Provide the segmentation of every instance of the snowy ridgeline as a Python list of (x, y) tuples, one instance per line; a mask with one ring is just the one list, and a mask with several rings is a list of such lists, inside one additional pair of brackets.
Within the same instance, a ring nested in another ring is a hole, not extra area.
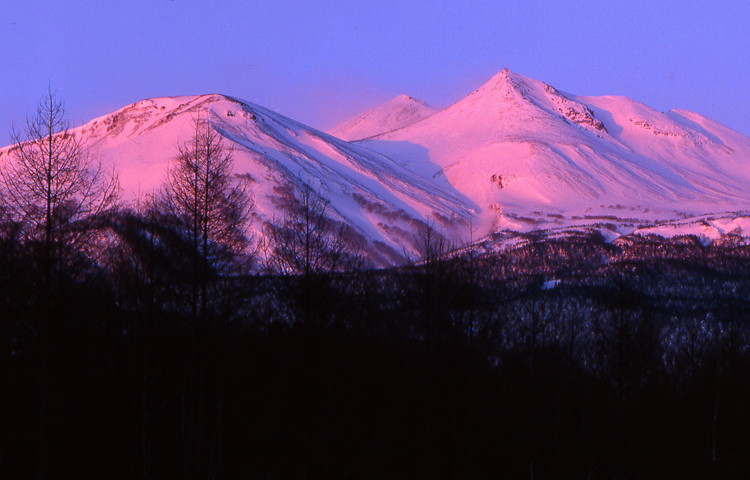
[(145, 99), (77, 128), (92, 152), (118, 171), (125, 201), (132, 202), (161, 188), (178, 143), (189, 137), (194, 118), (207, 119), (233, 150), (234, 172), (247, 185), (254, 200), (252, 235), (262, 237), (264, 226), (283, 216), (289, 194), (307, 185), (328, 203), (327, 214), (333, 221), (349, 226), (363, 240), (376, 263), (386, 265), (403, 261), (405, 252), (414, 253), (414, 233), (424, 224), (432, 224), (453, 243), (460, 244), (498, 232), (597, 228), (611, 237), (640, 232), (667, 236), (694, 234), (708, 241), (730, 232), (747, 235), (745, 214), (750, 208), (750, 139), (699, 115), (681, 110), (661, 113), (625, 97), (586, 97), (567, 94), (541, 82), (504, 70), (459, 102), (440, 111), (403, 94), (324, 133), (262, 107), (221, 95)]

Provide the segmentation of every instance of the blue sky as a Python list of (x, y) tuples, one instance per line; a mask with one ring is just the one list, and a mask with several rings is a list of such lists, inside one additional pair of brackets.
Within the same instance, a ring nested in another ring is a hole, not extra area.
[(98, 0), (4, 0), (0, 24), (0, 145), (9, 144), (8, 131), (33, 111), (48, 82), (66, 102), (69, 119), (75, 126), (146, 97), (222, 93), (255, 102), (317, 128), (326, 129), (403, 92), (441, 109), (462, 98), (503, 68), (543, 81), (563, 91), (583, 95), (625, 95), (662, 111), (677, 107), (699, 112), (750, 137), (750, 2), (681, 0), (579, 1), (562, 2), (558, 0), (432, 1), (155, 0), (106, 1)]

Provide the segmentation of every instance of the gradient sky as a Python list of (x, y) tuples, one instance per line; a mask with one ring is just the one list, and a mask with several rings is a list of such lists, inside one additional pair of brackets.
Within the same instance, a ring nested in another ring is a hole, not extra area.
[(720, 0), (713, 2), (686, 0), (615, 1), (503, 0), (488, 1), (390, 0), (365, 1), (219, 0), (130, 0), (122, 3), (106, 0), (3, 0), (0, 25), (0, 145), (8, 145), (11, 126), (21, 124), (50, 84), (66, 102), (69, 120), (76, 126), (141, 99), (162, 96), (221, 93), (252, 101), (323, 131), (403, 92), (442, 109), (465, 96), (503, 68), (551, 84), (561, 91), (582, 95), (624, 95), (663, 111), (676, 107), (698, 112), (750, 137), (750, 2)]

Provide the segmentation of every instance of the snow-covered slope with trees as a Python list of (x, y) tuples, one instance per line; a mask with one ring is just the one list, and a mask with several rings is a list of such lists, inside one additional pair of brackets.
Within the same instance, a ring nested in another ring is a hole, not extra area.
[(287, 203), (294, 190), (305, 184), (329, 202), (326, 213), (335, 221), (350, 225), (358, 235), (367, 240), (370, 255), (379, 265), (400, 262), (417, 226), (436, 218), (441, 219), (442, 226), (461, 229), (468, 225), (471, 209), (458, 194), (429, 182), (380, 154), (357, 145), (353, 145), (306, 126), (259, 106), (221, 95), (208, 95), (144, 100), (92, 121), (79, 129), (94, 154), (100, 157), (106, 166), (114, 165), (119, 174), (125, 202), (134, 202), (140, 197), (158, 191), (165, 179), (166, 170), (177, 153), (177, 145), (194, 134), (193, 119), (207, 120), (224, 138), (226, 147), (233, 149), (234, 174), (247, 184), (254, 202), (252, 231), (261, 236), (264, 223), (279, 221), (284, 215), (281, 206)]
[(504, 70), (456, 104), (438, 112), (420, 101), (402, 95), (326, 133), (313, 129), (262, 107), (222, 95), (161, 98), (140, 101), (74, 129), (85, 138), (92, 154), (119, 172), (124, 201), (131, 203), (160, 189), (178, 145), (194, 133), (194, 119), (207, 120), (233, 150), (235, 175), (247, 184), (254, 203), (252, 231), (259, 238), (266, 223), (280, 221), (284, 206), (297, 187), (308, 185), (328, 202), (327, 213), (333, 220), (349, 226), (367, 243), (370, 256), (380, 265), (402, 261), (418, 227), (431, 222), (454, 243), (506, 230), (520, 231), (598, 227), (615, 236), (636, 231), (666, 234), (696, 233), (711, 239), (731, 231), (747, 236), (745, 215), (750, 209), (750, 139), (697, 114), (681, 110), (662, 113), (624, 97), (588, 97), (565, 94), (544, 83)]

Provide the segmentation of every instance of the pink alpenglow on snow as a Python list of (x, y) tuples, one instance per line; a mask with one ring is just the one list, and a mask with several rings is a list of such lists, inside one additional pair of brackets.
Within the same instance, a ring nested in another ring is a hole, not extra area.
[(328, 131), (332, 135), (347, 141), (359, 140), (390, 132), (407, 126), (429, 117), (438, 111), (424, 102), (402, 94)]
[[(233, 152), (236, 180), (247, 183), (254, 202), (252, 235), (262, 235), (264, 225), (283, 214), (281, 208), (294, 189), (305, 183), (328, 202), (327, 214), (365, 239), (370, 255), (379, 266), (402, 261), (420, 224), (431, 223), (456, 243), (502, 231), (598, 229), (611, 238), (636, 231), (669, 234), (697, 233), (710, 241), (729, 231), (750, 236), (746, 216), (750, 209), (750, 139), (698, 114), (678, 109), (663, 113), (624, 97), (587, 97), (565, 93), (538, 81), (504, 70), (465, 98), (440, 111), (403, 94), (325, 133), (257, 105), (222, 95), (158, 98), (140, 101), (77, 128), (92, 152), (119, 172), (125, 202), (135, 202), (137, 197), (159, 191), (179, 143), (190, 137), (194, 118), (207, 118)], [(0, 152), (6, 162), (8, 148)]]

